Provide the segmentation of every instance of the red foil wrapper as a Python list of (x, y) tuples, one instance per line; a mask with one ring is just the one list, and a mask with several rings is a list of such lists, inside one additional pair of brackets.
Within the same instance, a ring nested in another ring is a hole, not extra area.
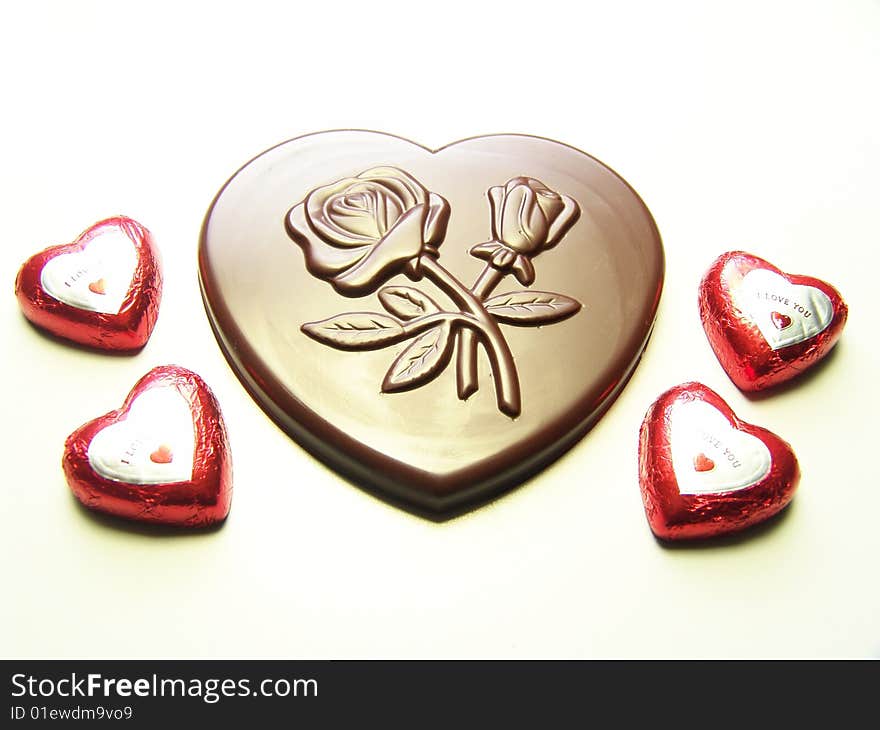
[(15, 292), (25, 317), (33, 323), (59, 337), (91, 347), (113, 351), (131, 351), (140, 349), (146, 344), (155, 325), (161, 297), (162, 279), (159, 257), (150, 232), (131, 218), (119, 216), (104, 220), (88, 228), (72, 243), (47, 248), (24, 263), (16, 277)]
[(667, 541), (708, 538), (741, 530), (766, 520), (780, 511), (791, 501), (799, 480), (798, 462), (789, 444), (767, 430), (741, 421), (719, 395), (700, 383), (691, 382), (674, 387), (660, 396), (648, 410), (641, 426), (639, 446), (639, 471), (641, 492), (649, 525), (656, 536)]
[(699, 298), (701, 319), (708, 339), (721, 365), (738, 388), (744, 391), (758, 391), (794, 378), (824, 357), (837, 342), (847, 318), (847, 307), (837, 290), (828, 283), (811, 277), (786, 274), (762, 258), (740, 251), (724, 253), (712, 265), (701, 280)]
[(217, 401), (204, 381), (196, 374), (182, 367), (169, 365), (154, 368), (137, 382), (120, 408), (85, 424), (67, 438), (62, 464), (68, 483), (77, 499), (87, 508), (132, 520), (191, 528), (207, 526), (224, 520), (230, 509), (232, 490), (232, 465), (226, 429)]

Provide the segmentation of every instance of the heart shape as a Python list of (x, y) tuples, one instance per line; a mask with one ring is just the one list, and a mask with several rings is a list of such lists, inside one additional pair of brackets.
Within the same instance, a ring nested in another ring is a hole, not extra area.
[(174, 452), (169, 445), (162, 443), (155, 451), (150, 454), (150, 460), (155, 463), (160, 464), (170, 464), (174, 459)]
[(189, 404), (175, 385), (150, 387), (132, 399), (125, 418), (100, 430), (93, 438), (88, 449), (89, 463), (95, 472), (106, 479), (137, 484), (165, 484), (189, 481), (192, 476), (194, 441), (194, 428)]
[(652, 328), (663, 279), (663, 251), (653, 218), (629, 185), (602, 163), (572, 147), (541, 138), (511, 135), (472, 138), (432, 150), (390, 135), (358, 130), (312, 134), (277, 146), (249, 162), (222, 188), (205, 219), (199, 253), (200, 281), (208, 315), (227, 360), (253, 397), (294, 439), (339, 472), (394, 503), (435, 519), (447, 518), (514, 486), (567, 450), (607, 410), (634, 370)]
[(701, 451), (694, 459), (693, 463), (695, 471), (700, 472), (712, 471), (715, 467), (715, 462), (703, 453)]
[(666, 540), (707, 538), (740, 530), (763, 521), (782, 510), (791, 501), (799, 479), (799, 468), (795, 455), (788, 444), (770, 431), (741, 421), (719, 395), (704, 385), (691, 382), (674, 387), (660, 396), (648, 410), (641, 426), (639, 449), (640, 486), (649, 525), (656, 536)]
[[(725, 416), (718, 409), (702, 400), (696, 399), (677, 405), (669, 414), (672, 462), (679, 491), (682, 495), (732, 492), (752, 486), (765, 477), (769, 471), (771, 459), (766, 445), (756, 437), (732, 427)], [(707, 456), (702, 450), (708, 450), (712, 456)], [(698, 451), (696, 459), (691, 456)]]
[(770, 315), (772, 323), (776, 328), (778, 330), (786, 329), (791, 326), (793, 321), (792, 318), (787, 315), (782, 314), (776, 311), (772, 311)]
[(230, 508), (232, 485), (231, 460), (225, 426), (216, 399), (200, 377), (185, 368), (171, 365), (154, 368), (135, 384), (122, 407), (85, 424), (68, 437), (63, 458), (64, 471), (74, 495), (86, 507), (129, 519), (188, 527), (201, 527), (224, 520)]
[(104, 220), (88, 228), (72, 243), (50, 247), (28, 259), (18, 272), (15, 289), (20, 306), (26, 318), (36, 325), (60, 337), (95, 348), (116, 351), (132, 351), (142, 348), (149, 338), (156, 321), (161, 294), (162, 280), (158, 254), (149, 231), (134, 220), (120, 216)]
[(773, 386), (797, 376), (823, 358), (838, 341), (849, 312), (838, 291), (826, 282), (810, 277), (786, 274), (765, 260), (740, 250), (724, 254), (715, 261), (703, 277), (700, 287), (700, 313), (706, 335), (719, 361), (733, 382), (743, 391), (756, 391)]

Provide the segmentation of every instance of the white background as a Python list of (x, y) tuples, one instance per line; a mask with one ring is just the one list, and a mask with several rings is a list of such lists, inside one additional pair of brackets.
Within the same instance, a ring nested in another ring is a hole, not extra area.
[[(880, 5), (876, 2), (594, 3), (502, 2), (336, 2), (307, 3), (18, 3), (0, 21), (0, 180), (2, 240), (2, 485), (0, 489), (0, 654), (10, 657), (880, 657), (880, 485), (877, 478), (878, 254), (880, 243)], [(648, 202), (665, 241), (668, 271), (655, 334), (639, 369), (611, 411), (581, 443), (537, 478), (493, 504), (443, 525), (425, 521), (380, 503), (316, 462), (270, 422), (239, 385), (214, 342), (197, 292), (196, 253), (201, 220), (216, 190), (241, 164), (271, 145), (302, 133), (340, 127), (383, 129), (432, 146), (480, 133), (525, 131), (580, 146), (620, 172)], [(234, 450), (235, 489), (231, 516), (222, 529), (201, 535), (159, 532), (94, 518), (75, 503), (59, 465), (65, 437), (80, 424), (119, 405), (134, 382), (152, 366), (171, 362), (190, 367), (208, 380), (222, 404)], [(666, 548), (653, 539), (645, 519), (637, 481), (637, 433), (644, 411), (663, 389), (694, 378), (717, 390), (744, 419), (768, 427), (792, 443), (802, 465), (802, 484), (785, 516), (766, 529), (703, 547)], [(68, 347), (41, 335), (23, 320), (12, 292), (16, 270), (29, 255), (117, 212), (131, 216), (151, 228), (163, 253), (167, 285), (159, 321), (149, 345), (135, 357), (113, 357)], [(747, 400), (727, 379), (704, 339), (696, 304), (696, 283), (715, 255), (743, 247), (791, 272), (820, 276), (838, 287), (851, 308), (850, 320), (835, 353), (811, 376), (764, 399)]]

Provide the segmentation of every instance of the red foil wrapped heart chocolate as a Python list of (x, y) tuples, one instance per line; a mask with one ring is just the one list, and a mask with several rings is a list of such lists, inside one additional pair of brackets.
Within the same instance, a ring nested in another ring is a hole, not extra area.
[(743, 391), (758, 391), (791, 379), (816, 363), (831, 350), (839, 338), (847, 317), (847, 307), (837, 290), (828, 283), (811, 277), (786, 274), (765, 260), (741, 251), (724, 253), (712, 265), (702, 279), (699, 298), (701, 318), (708, 339), (723, 368), (734, 383)]
[(767, 430), (741, 421), (719, 395), (700, 383), (691, 382), (674, 387), (660, 396), (648, 410), (641, 426), (639, 448), (639, 471), (641, 491), (649, 525), (656, 536), (666, 540), (708, 538), (740, 530), (766, 520), (784, 508), (791, 500), (799, 480), (798, 462), (789, 444)]
[(31, 257), (20, 269), (16, 280), (15, 291), (25, 317), (33, 323), (57, 336), (88, 346), (111, 351), (130, 351), (142, 348), (148, 340), (156, 322), (161, 295), (162, 279), (158, 253), (149, 230), (132, 219), (120, 216), (104, 220), (88, 228), (72, 243), (50, 247)]
[(203, 527), (222, 521), (229, 512), (232, 493), (232, 466), (225, 424), (215, 397), (201, 378), (186, 368), (170, 365), (154, 368), (137, 382), (120, 408), (85, 424), (68, 437), (63, 458), (63, 467), (68, 483), (77, 499), (90, 509), (134, 520), (188, 527)]

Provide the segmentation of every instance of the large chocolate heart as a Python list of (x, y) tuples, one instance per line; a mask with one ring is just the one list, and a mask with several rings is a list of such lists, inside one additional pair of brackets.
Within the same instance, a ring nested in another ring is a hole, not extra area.
[(254, 398), (293, 438), (340, 472), (397, 503), (437, 517), (449, 516), (520, 482), (569, 448), (608, 408), (633, 371), (652, 329), (662, 285), (664, 264), (659, 234), (647, 208), (625, 181), (597, 160), (571, 147), (536, 137), (505, 135), (471, 138), (433, 151), (394, 136), (364, 131), (335, 131), (298, 138), (271, 149), (244, 166), (219, 193), (205, 219), (200, 247), (200, 279), (208, 315), (230, 364)]

